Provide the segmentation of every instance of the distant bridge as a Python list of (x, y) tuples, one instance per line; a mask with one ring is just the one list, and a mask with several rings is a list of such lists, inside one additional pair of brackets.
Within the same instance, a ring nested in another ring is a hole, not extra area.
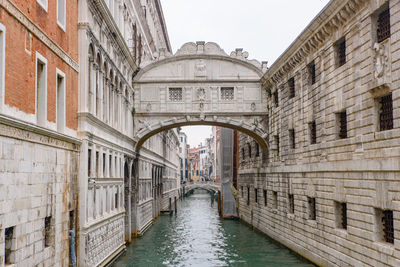
[(221, 185), (216, 183), (210, 182), (191, 182), (193, 183), (189, 183), (183, 186), (182, 187), (183, 194), (185, 195), (189, 192), (195, 189), (202, 189), (206, 190), (211, 193), (216, 193), (221, 190)]

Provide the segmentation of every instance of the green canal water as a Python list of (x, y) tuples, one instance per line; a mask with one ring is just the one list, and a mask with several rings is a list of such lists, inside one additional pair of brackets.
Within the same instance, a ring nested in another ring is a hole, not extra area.
[(134, 266), (199, 266), (203, 267), (212, 266), (293, 266), (300, 267), (315, 266), (291, 251), (240, 221), (234, 220), (223, 220), (219, 218), (216, 201), (211, 208), (210, 195), (202, 191), (198, 191), (178, 203), (178, 214), (172, 216), (164, 215), (157, 219), (152, 227), (140, 238), (134, 239), (127, 249), (126, 253), (114, 263), (113, 267)]

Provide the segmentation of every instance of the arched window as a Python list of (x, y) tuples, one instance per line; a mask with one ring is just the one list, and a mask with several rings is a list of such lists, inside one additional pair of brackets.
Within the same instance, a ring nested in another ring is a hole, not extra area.
[(100, 90), (101, 90), (100, 72), (101, 62), (100, 55), (98, 52), (96, 59), (95, 79), (95, 83), (96, 103), (96, 116), (100, 116), (101, 98)]
[(92, 45), (90, 43), (88, 53), (88, 93), (87, 95), (88, 99), (87, 103), (88, 103), (89, 112), (91, 112), (92, 111), (93, 101), (92, 97), (93, 99), (94, 75), (93, 71), (94, 67), (94, 49)]

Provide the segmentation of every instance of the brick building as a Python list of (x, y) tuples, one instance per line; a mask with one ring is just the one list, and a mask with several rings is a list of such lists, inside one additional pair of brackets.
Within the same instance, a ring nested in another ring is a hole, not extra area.
[(8, 0), (0, 2), (0, 208), (0, 265), (17, 263), (21, 266), (43, 265), (52, 266), (67, 266), (69, 262), (69, 230), (75, 230), (76, 208), (76, 195), (74, 189), (76, 185), (78, 162), (78, 154), (80, 141), (77, 137), (78, 120), (77, 116), (78, 104), (78, 39), (76, 24), (78, 13), (76, 0), (69, 3), (67, 13), (65, 0), (50, 1), (44, 0), (31, 1)]

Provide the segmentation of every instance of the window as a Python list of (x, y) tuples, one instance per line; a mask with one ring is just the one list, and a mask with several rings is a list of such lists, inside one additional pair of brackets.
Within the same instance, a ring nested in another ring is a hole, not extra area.
[(295, 80), (293, 76), (292, 79), (291, 77), (288, 81), (289, 93), (289, 98), (291, 98), (295, 97)]
[(393, 215), (393, 211), (391, 210), (387, 210), (375, 209), (375, 211), (377, 227), (378, 240), (381, 241), (394, 244), (394, 236)]
[(346, 44), (344, 36), (343, 38), (336, 42), (335, 46), (336, 62), (336, 66), (339, 67), (345, 64), (346, 62)]
[(279, 139), (279, 135), (274, 135), (275, 146), (276, 152), (277, 150), (277, 155), (279, 155), (279, 148), (280, 144), (278, 143), (280, 143)]
[(316, 132), (316, 123), (315, 121), (311, 121), (313, 122), (309, 123), (310, 140), (311, 145), (312, 144), (316, 144), (317, 139)]
[(47, 247), (51, 246), (51, 216), (47, 216), (49, 217), (45, 217), (45, 222), (44, 220), (45, 225), (44, 230), (44, 241), (45, 247)]
[(66, 0), (57, 0), (57, 22), (60, 27), (65, 31), (66, 17)]
[(251, 158), (252, 152), (251, 145), (249, 142), (248, 147), (248, 152), (249, 158)]
[(91, 154), (91, 149), (88, 149), (88, 177), (91, 177), (91, 166), (92, 162), (90, 161), (92, 161), (91, 156), (92, 152)]
[(267, 204), (267, 191), (265, 188), (263, 191), (264, 205), (266, 208)]
[(250, 205), (250, 187), (247, 187), (247, 205)]
[(243, 190), (244, 192), (243, 187), (244, 186), (239, 187), (242, 189), (240, 189), (241, 191), (241, 196), (243, 199), (244, 194)]
[(14, 236), (14, 227), (10, 227), (5, 229), (5, 254), (4, 252), (5, 258), (4, 262), (5, 264), (9, 264), (16, 263), (12, 260), (16, 258), (11, 254), (15, 253), (16, 238)]
[(316, 203), (315, 198), (307, 197), (308, 199), (308, 206), (309, 216), (309, 220), (316, 220)]
[(309, 84), (312, 85), (316, 82), (316, 73), (315, 64), (313, 60), (312, 62), (307, 65), (307, 69), (308, 73)]
[(115, 205), (115, 209), (118, 209), (118, 200), (119, 190), (118, 188), (116, 193), (115, 191), (115, 199), (114, 203)]
[(255, 203), (258, 203), (258, 189), (256, 188), (254, 189), (255, 197)]
[(279, 100), (278, 91), (276, 90), (273, 94), (274, 99), (274, 103), (277, 108), (279, 105)]
[(169, 100), (175, 102), (182, 101), (183, 97), (182, 99), (182, 88), (169, 88)]
[(288, 194), (288, 198), (289, 212), (290, 213), (294, 214), (294, 195), (292, 194)]
[(5, 44), (6, 46), (5, 37), (6, 31), (5, 27), (1, 24), (0, 25), (0, 110), (4, 104), (5, 86)]
[(57, 131), (62, 132), (64, 132), (65, 122), (65, 74), (57, 69), (56, 68), (57, 76), (56, 84), (57, 88), (57, 96), (56, 109), (57, 119), (56, 117), (57, 125)]
[(347, 138), (347, 118), (346, 111), (342, 111), (344, 112), (337, 113), (338, 126), (338, 130), (339, 130), (338, 136), (340, 139), (344, 139)]
[(385, 5), (387, 5), (386, 9), (379, 13), (377, 21), (377, 40), (379, 43), (385, 40), (390, 37), (391, 34), (390, 29), (390, 13), (388, 5), (388, 3)]
[(345, 203), (335, 202), (335, 208), (336, 226), (337, 228), (346, 229), (347, 229), (347, 204)]
[(48, 7), (48, 0), (37, 0), (37, 2), (47, 13)]
[(234, 88), (232, 87), (222, 87), (220, 93), (221, 91), (221, 100), (233, 100), (234, 98)]
[(255, 143), (256, 151), (255, 157), (259, 157), (259, 149), (260, 151), (259, 145), (256, 141)]
[(103, 177), (106, 177), (105, 171), (106, 167), (106, 155), (107, 154), (103, 153)]
[(379, 127), (380, 131), (388, 130), (393, 129), (393, 109), (392, 94), (391, 94), (378, 98), (379, 104)]
[(244, 161), (245, 157), (245, 152), (244, 148), (240, 149), (242, 150), (242, 158)]
[(277, 191), (273, 191), (273, 208), (276, 209), (278, 208), (278, 195)]
[(41, 126), (45, 126), (46, 119), (47, 105), (47, 60), (38, 53), (36, 53), (36, 108), (37, 124)]
[(289, 137), (290, 145), (292, 149), (295, 149), (295, 130), (293, 129), (289, 129)]

